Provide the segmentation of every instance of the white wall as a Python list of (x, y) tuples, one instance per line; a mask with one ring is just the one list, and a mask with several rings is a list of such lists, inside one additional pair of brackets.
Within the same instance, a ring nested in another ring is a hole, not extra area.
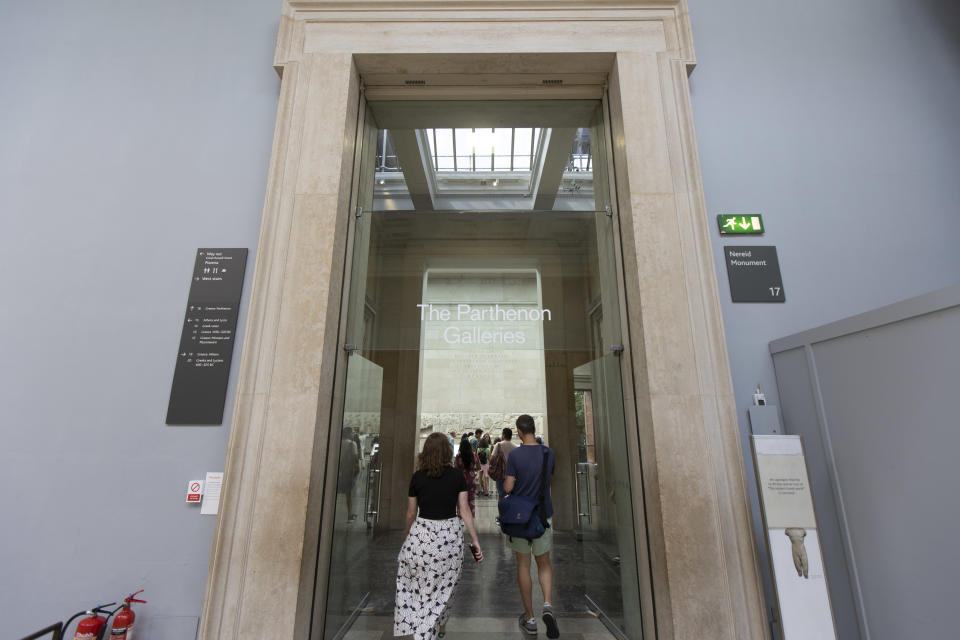
[[(873, 640), (950, 637), (956, 635), (954, 608), (956, 575), (960, 567), (960, 520), (956, 515), (956, 453), (960, 445), (957, 423), (957, 386), (960, 375), (960, 284), (775, 341), (772, 347), (785, 421), (796, 434), (803, 435), (831, 595), (835, 606), (839, 638), (857, 638), (857, 627), (866, 628)], [(854, 553), (844, 553), (847, 542)]]
[[(768, 231), (761, 239), (721, 239), (716, 229), (711, 233), (748, 475), (753, 480), (746, 413), (754, 387), (760, 382), (771, 404), (779, 403), (768, 342), (782, 336), (960, 282), (960, 212), (960, 131), (956, 117), (960, 106), (960, 7), (949, 0), (810, 0), (806, 2), (745, 0), (689, 0), (698, 65), (691, 77), (691, 90), (706, 200), (713, 230), (717, 213), (762, 213)], [(777, 245), (786, 299), (784, 304), (732, 304), (721, 247), (736, 244)], [(750, 486), (758, 541), (764, 553), (755, 486)], [(773, 596), (765, 573), (768, 598)]]
[[(0, 4), (0, 402), (4, 409), (0, 472), (0, 567), (0, 602), (10, 629), (23, 634), (89, 604), (146, 586), (143, 622), (173, 638), (199, 614), (214, 523), (183, 504), (185, 483), (204, 471), (222, 469), (228, 427), (170, 428), (163, 421), (194, 253), (198, 246), (249, 247), (248, 285), (252, 274), (279, 84), (271, 66), (280, 1), (172, 0), (165, 2), (51, 0)], [(752, 387), (759, 381), (774, 396), (769, 339), (960, 281), (958, 195), (960, 84), (956, 11), (947, 0), (808, 0), (690, 0), (699, 65), (690, 80), (709, 212), (762, 212), (770, 232), (756, 243), (778, 245), (787, 299), (784, 305), (731, 305), (717, 235), (714, 248), (742, 423)], [(921, 223), (907, 232), (893, 226), (911, 218)], [(233, 374), (224, 425), (231, 420)]]
[(199, 617), (215, 520), (184, 504), (187, 481), (223, 468), (239, 349), (235, 353), (227, 410), (222, 427), (166, 427), (164, 419), (196, 249), (202, 246), (251, 248), (246, 285), (251, 282), (280, 82), (271, 65), (281, 3), (179, 0), (163, 2), (6, 2), (0, 5), (0, 320), (0, 402), (4, 432), (0, 452), (0, 601), (9, 637), (19, 637), (95, 603), (115, 600), (140, 587), (147, 588), (138, 620), (152, 628), (149, 638), (186, 638)]
[[(734, 380), (743, 423), (754, 386), (761, 382), (776, 403), (772, 364), (767, 345), (774, 338), (960, 282), (960, 211), (960, 125), (960, 6), (948, 0), (811, 0), (803, 2), (744, 0), (689, 0), (698, 64), (690, 80), (706, 199), (713, 229), (714, 251)], [(723, 244), (777, 245), (787, 302), (783, 304), (731, 304), (722, 251)], [(751, 212), (763, 214), (768, 231), (761, 239), (719, 239), (715, 214)]]

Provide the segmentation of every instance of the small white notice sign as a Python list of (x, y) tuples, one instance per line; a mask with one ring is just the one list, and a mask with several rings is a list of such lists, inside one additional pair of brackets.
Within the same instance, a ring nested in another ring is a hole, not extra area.
[(188, 489), (186, 498), (186, 502), (192, 504), (200, 504), (203, 491), (203, 480), (191, 480), (188, 484)]
[(218, 512), (222, 482), (223, 478), (223, 472), (207, 472), (205, 478), (206, 491), (204, 492), (203, 499), (201, 506), (201, 514), (206, 515), (216, 515)]

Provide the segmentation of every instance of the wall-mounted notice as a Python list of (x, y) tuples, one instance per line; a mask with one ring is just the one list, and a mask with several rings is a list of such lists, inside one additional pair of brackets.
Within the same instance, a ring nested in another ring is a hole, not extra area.
[(200, 504), (202, 496), (203, 480), (191, 480), (188, 484), (186, 503), (196, 504)]
[(836, 635), (807, 471), (800, 437), (793, 435), (755, 435), (751, 438), (770, 561), (780, 613), (780, 619), (784, 640), (836, 640)]
[(217, 515), (219, 507), (223, 477), (223, 472), (206, 472), (204, 482), (205, 490), (200, 512), (203, 515)]
[(166, 421), (167, 425), (218, 425), (222, 423), (225, 400), (248, 249), (198, 249), (177, 357)]
[(733, 302), (785, 302), (785, 297), (776, 248), (775, 246), (725, 246), (724, 250), (729, 283)]

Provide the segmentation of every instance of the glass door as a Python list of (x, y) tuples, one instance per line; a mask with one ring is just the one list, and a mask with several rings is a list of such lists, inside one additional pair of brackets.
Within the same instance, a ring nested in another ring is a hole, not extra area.
[[(502, 439), (521, 413), (534, 416), (538, 434), (557, 456), (551, 492), (554, 506), (554, 608), (563, 623), (600, 636), (641, 638), (630, 468), (621, 381), (622, 351), (613, 212), (606, 191), (602, 119), (599, 101), (372, 103), (368, 113), (367, 156), (361, 178), (361, 209), (356, 218), (345, 347), (349, 352), (342, 424), (330, 453), (339, 453), (333, 539), (327, 583), (324, 624), (313, 629), (314, 637), (334, 638), (392, 629), (396, 558), (401, 545), (409, 482), (421, 444), (431, 432), (448, 433), (457, 445), (467, 433)], [(506, 549), (496, 522), (496, 491), (489, 481), (486, 495), (475, 496), (476, 519), (488, 561), (479, 566), (466, 562), (450, 607), (453, 618), (468, 618), (471, 628), (498, 629), (519, 605), (513, 554)]]

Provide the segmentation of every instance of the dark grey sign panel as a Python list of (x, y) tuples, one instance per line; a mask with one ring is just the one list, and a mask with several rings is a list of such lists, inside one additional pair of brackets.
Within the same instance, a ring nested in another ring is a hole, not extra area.
[(222, 422), (248, 249), (198, 249), (177, 357), (166, 421), (167, 425), (220, 425)]
[(785, 302), (785, 295), (775, 246), (725, 246), (724, 249), (729, 283), (733, 302)]

